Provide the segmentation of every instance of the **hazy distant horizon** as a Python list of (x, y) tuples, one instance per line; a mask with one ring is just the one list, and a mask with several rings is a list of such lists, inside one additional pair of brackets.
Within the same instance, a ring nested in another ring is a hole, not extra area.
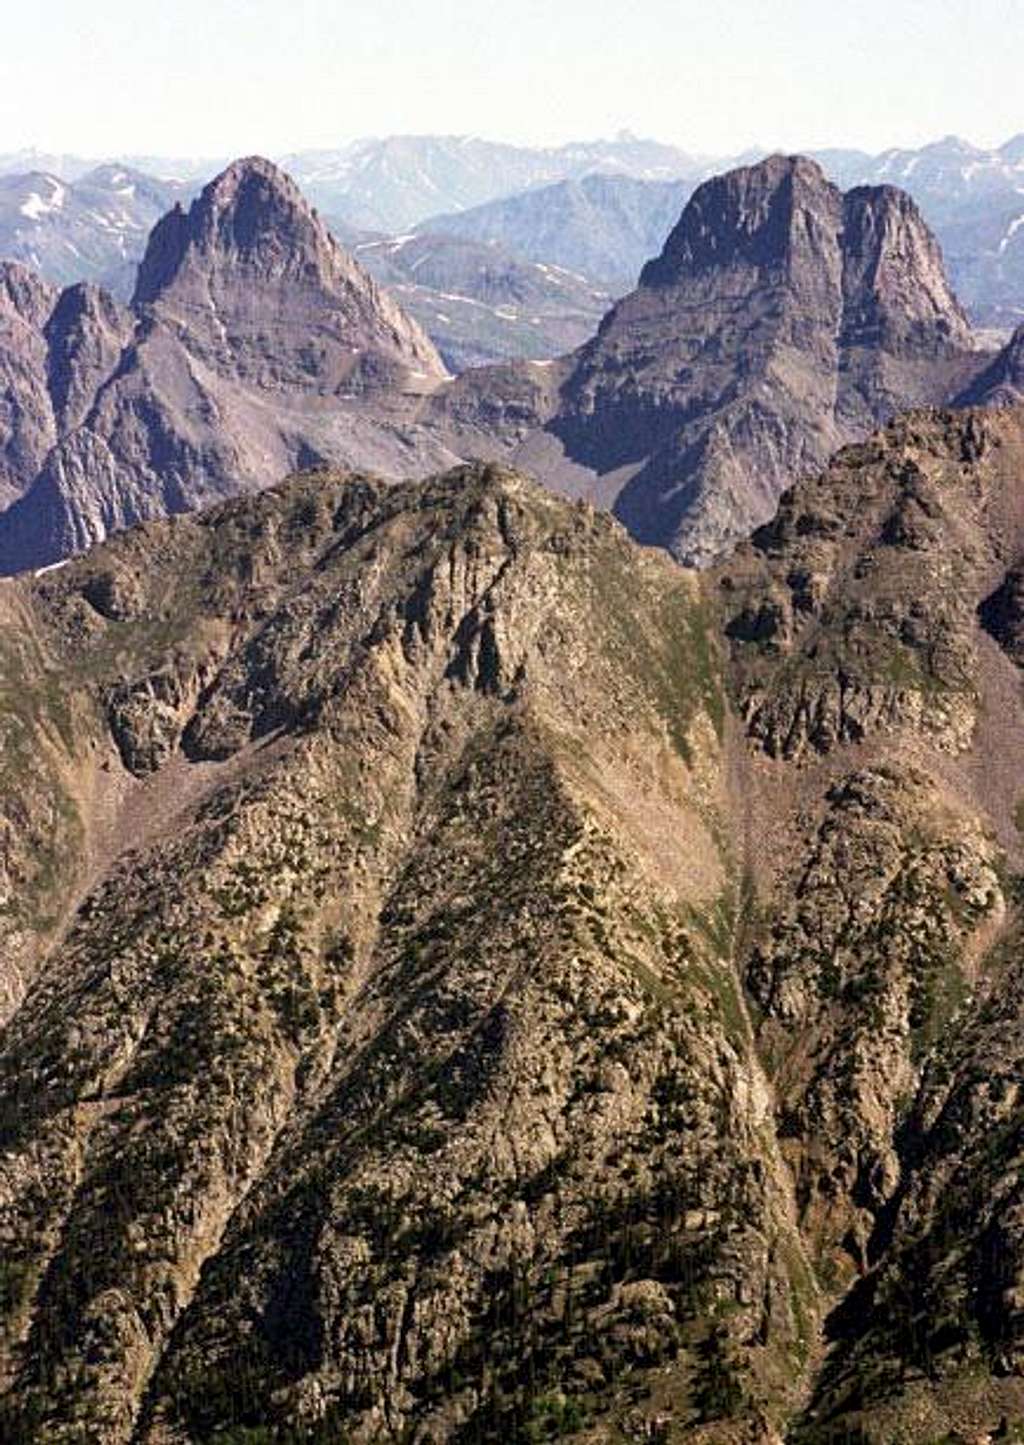
[(332, 149), (359, 138), (398, 134), (467, 134), (529, 147), (614, 135), (624, 127), (704, 157), (730, 156), (750, 148), (879, 150), (917, 147), (952, 133), (990, 150), (1024, 129), (1018, 78), (1024, 71), (1024, 32), (1016, 0), (864, 0), (855, 8), (813, 0), (720, 0), (715, 7), (675, 0), (640, 0), (621, 10), (568, 0), (555, 7), (540, 0), (513, 0), (497, 18), (472, 0), (443, 0), (414, 9), (386, 0), (364, 7), (338, 7), (325, 0), (293, 0), (288, 7), (262, 0), (180, 0), (176, 7), (140, 9), (132, 0), (99, 0), (87, 8), (68, 0), (45, 0), (5, 15), (0, 56), (0, 151), (60, 151), (100, 159), (124, 154), (200, 158)]
[(872, 158), (890, 151), (916, 150), (952, 139), (986, 152), (995, 151), (1024, 134), (1024, 122), (1020, 129), (989, 145), (953, 132), (932, 136), (919, 143), (897, 141), (875, 150), (841, 143), (788, 146), (752, 142), (734, 151), (701, 152), (659, 135), (644, 135), (624, 127), (614, 134), (592, 135), (576, 134), (544, 143), (477, 132), (458, 133), (438, 131), (394, 132), (345, 137), (332, 144), (309, 146), (288, 145), (272, 151), (244, 150), (187, 154), (171, 152), (121, 150), (89, 154), (68, 146), (52, 147), (37, 144), (7, 148), (0, 144), (0, 156), (63, 160), (91, 166), (114, 163), (139, 166), (144, 162), (160, 162), (172, 167), (178, 162), (192, 173), (223, 165), (243, 156), (262, 154), (279, 163), (291, 156), (341, 152), (351, 147), (388, 140), (423, 139), (470, 140), (529, 149), (558, 149), (575, 145), (594, 145), (628, 139), (640, 142), (675, 146), (699, 164), (731, 163), (746, 155), (811, 154), (833, 151), (862, 152)]

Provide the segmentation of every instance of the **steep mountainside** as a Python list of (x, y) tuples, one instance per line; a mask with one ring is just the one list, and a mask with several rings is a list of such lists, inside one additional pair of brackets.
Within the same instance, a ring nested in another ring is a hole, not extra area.
[(423, 232), (444, 232), (486, 243), (494, 243), (539, 263), (553, 264), (621, 287), (623, 291), (633, 287), (644, 263), (661, 249), (694, 186), (682, 180), (654, 181), (622, 176), (593, 174), (499, 199), (481, 206), (431, 218), (420, 225)]
[(14, 502), (0, 517), (0, 569), (8, 571), (51, 563), (136, 520), (188, 509), (277, 480), (294, 466), (324, 459), (374, 464), (383, 471), (400, 472), (452, 459), (442, 446), (426, 444), (421, 458), (403, 397), (437, 385), (447, 373), (425, 334), (332, 239), (290, 180), (265, 160), (238, 161), (206, 188), (187, 212), (176, 207), (153, 229), (130, 309), (121, 308), (96, 287), (76, 286), (58, 296), (11, 262), (0, 266), (3, 340), (0, 362), (10, 380), (0, 427), (10, 440), (3, 453), (3, 485)]
[[(778, 156), (705, 183), (693, 196), (659, 257), (645, 266), (638, 289), (611, 310), (594, 339), (566, 363), (551, 412), (534, 414), (540, 426), (524, 438), (522, 426), (506, 432), (515, 459), (555, 487), (611, 507), (640, 541), (665, 545), (687, 562), (705, 563), (771, 515), (786, 484), (820, 465), (843, 441), (854, 439), (905, 406), (951, 399), (979, 372), (988, 359), (973, 350), (969, 326), (946, 280), (938, 248), (909, 197), (893, 188), (858, 189), (843, 195), (806, 158)], [(471, 420), (478, 379), (471, 378), (441, 405)]]
[(0, 447), (0, 507), (16, 499), (28, 482), (39, 470), (46, 455), (56, 440), (56, 428), (47, 382), (47, 348), (43, 329), (57, 301), (57, 291), (24, 267), (0, 264)]
[(708, 578), (732, 652), (732, 694), (759, 760), (746, 773), (752, 828), (761, 869), (759, 921), (744, 959), (745, 982), (757, 1005), (757, 1044), (773, 1082), (781, 1144), (793, 1170), (800, 1229), (834, 1302), (806, 1408), (789, 1429), (793, 1442), (1017, 1439), (1024, 1416), (1024, 1121), (1018, 1089), (1024, 1048), (1021, 916), (1021, 811), (1024, 792), (1020, 565), (1024, 552), (1024, 410), (1017, 410), (911, 415), (868, 443), (841, 452), (824, 475), (787, 493), (776, 519)]
[(558, 500), (503, 469), (476, 465), (415, 486), (319, 472), (198, 516), (148, 524), (43, 577), (0, 582), (3, 947), (0, 1433), (14, 1444), (538, 1440), (907, 1445), (1013, 1437), (1024, 1414), (1024, 991), (1021, 958), (1024, 409), (906, 416), (786, 494), (776, 520), (702, 577), (634, 545), (608, 516)]

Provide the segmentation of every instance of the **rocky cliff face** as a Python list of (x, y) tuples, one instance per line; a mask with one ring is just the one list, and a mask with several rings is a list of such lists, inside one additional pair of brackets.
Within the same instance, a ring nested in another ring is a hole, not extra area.
[(26, 268), (14, 262), (0, 262), (0, 382), (2, 389), (0, 404), (0, 506), (13, 501), (30, 483), (56, 439), (56, 429), (46, 383), (46, 347), (42, 330), (56, 300), (57, 292)]
[(983, 363), (971, 348), (969, 327), (944, 275), (938, 249), (910, 198), (890, 187), (861, 188), (842, 195), (807, 158), (778, 156), (710, 181), (696, 191), (659, 257), (644, 268), (639, 288), (610, 311), (594, 340), (577, 353), (554, 412), (515, 454), (555, 486), (609, 505), (639, 540), (669, 546), (683, 561), (704, 563), (772, 514), (782, 490), (792, 479), (817, 468), (841, 443), (863, 435), (900, 408), (950, 398)]
[(1021, 689), (1024, 415), (1006, 408), (904, 417), (787, 494), (774, 523), (700, 578), (629, 542), (614, 520), (482, 464), (415, 486), (320, 471), (196, 517), (146, 524), (50, 574), (0, 583), (3, 940), (2, 1437), (18, 1442), (176, 1442), (351, 1439), (773, 1442), (977, 1440), (1024, 1417), (1024, 1170), (1021, 1163)]
[(133, 305), (126, 311), (93, 287), (75, 287), (59, 295), (6, 266), (3, 366), (11, 373), (4, 459), (8, 510), (0, 516), (0, 566), (5, 572), (52, 563), (137, 520), (193, 508), (277, 480), (294, 466), (324, 459), (371, 463), (385, 471), (405, 470), (412, 456), (425, 468), (452, 455), (417, 436), (403, 395), (431, 389), (447, 373), (431, 343), (362, 269), (341, 251), (287, 177), (259, 158), (237, 162), (207, 187), (186, 213), (178, 206), (155, 229), (141, 267)]

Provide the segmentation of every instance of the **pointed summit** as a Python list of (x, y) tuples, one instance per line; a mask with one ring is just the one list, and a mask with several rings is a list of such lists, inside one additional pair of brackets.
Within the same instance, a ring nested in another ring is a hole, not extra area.
[(200, 508), (218, 499), (271, 484), (294, 469), (329, 462), (397, 474), (437, 470), (454, 459), (449, 449), (414, 426), (422, 395), (448, 376), (437, 352), (420, 328), (337, 244), (288, 176), (264, 159), (238, 160), (210, 183), (187, 211), (177, 206), (156, 225), (140, 270), (131, 308), (122, 308), (94, 286), (76, 286), (58, 294), (21, 268), (0, 266), (0, 392), (15, 397), (9, 420), (0, 417), (0, 573), (47, 565), (142, 520)]
[[(793, 246), (799, 243), (801, 230), (813, 240), (813, 231), (823, 226), (834, 230), (840, 224), (842, 195), (827, 179), (817, 163), (805, 157), (777, 155), (708, 180), (695, 191), (659, 257), (646, 264), (641, 275), (641, 286), (675, 285), (706, 271), (732, 264), (751, 264), (761, 267), (788, 262)], [(810, 227), (805, 218), (814, 217), (815, 225)]]
[(139, 270), (134, 300), (136, 304), (152, 304), (202, 262), (207, 269), (223, 262), (266, 277), (287, 274), (298, 278), (319, 268), (330, 270), (331, 239), (290, 178), (269, 161), (257, 156), (236, 161), (207, 185), (186, 213), (179, 203), (154, 228)]
[(893, 185), (856, 187), (844, 196), (842, 218), (844, 333), (843, 346), (881, 346), (898, 355), (939, 355), (952, 349), (969, 349), (972, 345), (970, 324), (946, 277), (941, 249), (910, 195)]
[(643, 269), (640, 286), (683, 286), (708, 273), (744, 265), (756, 267), (763, 275), (780, 268), (793, 286), (814, 290), (814, 272), (841, 270), (844, 344), (966, 348), (971, 345), (969, 323), (946, 278), (941, 251), (909, 194), (891, 185), (859, 187), (844, 194), (827, 179), (817, 162), (802, 156), (777, 155), (709, 180), (695, 192), (660, 255)]
[(939, 248), (909, 196), (893, 187), (865, 187), (843, 194), (809, 157), (774, 155), (705, 182), (695, 191), (659, 257), (644, 267), (639, 286), (605, 317), (597, 337), (577, 353), (545, 441), (531, 440), (520, 458), (557, 485), (610, 506), (639, 541), (667, 546), (683, 561), (703, 565), (773, 514), (784, 486), (821, 463), (843, 443), (863, 436), (900, 409), (949, 400), (979, 368), (969, 326), (946, 278)]
[(333, 238), (290, 177), (266, 159), (253, 157), (236, 161), (209, 183), (187, 212), (178, 205), (155, 227), (139, 270), (133, 307), (166, 323), (195, 355), (221, 373), (272, 386), (332, 391), (368, 384), (404, 371), (439, 380), (447, 373), (432, 343)]

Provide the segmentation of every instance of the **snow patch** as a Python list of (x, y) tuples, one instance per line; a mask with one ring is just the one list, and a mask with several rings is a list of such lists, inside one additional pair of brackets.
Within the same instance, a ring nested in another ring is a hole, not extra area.
[(1004, 254), (1016, 233), (1024, 224), (1024, 213), (1013, 220), (1010, 224), (999, 244), (998, 250), (998, 254)]
[(47, 177), (52, 188), (49, 199), (44, 199), (37, 191), (32, 191), (19, 209), (21, 214), (32, 220), (37, 220), (44, 215), (62, 209), (67, 193), (66, 187), (55, 179)]

